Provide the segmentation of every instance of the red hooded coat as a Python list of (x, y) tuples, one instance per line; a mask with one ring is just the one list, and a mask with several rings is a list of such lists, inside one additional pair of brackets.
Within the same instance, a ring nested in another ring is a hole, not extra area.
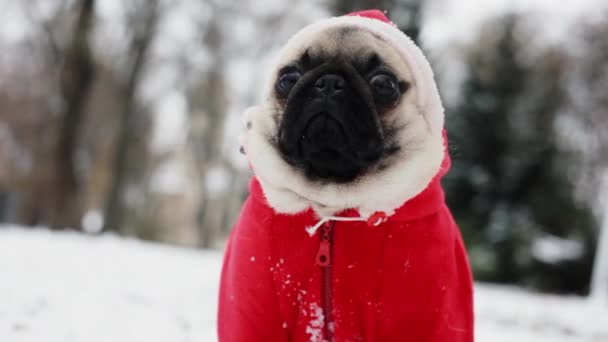
[[(267, 202), (259, 182), (254, 178), (250, 185), (250, 193), (227, 244), (220, 289), (218, 326), (219, 340), (223, 342), (323, 341), (444, 342), (473, 342), (472, 278), (460, 233), (446, 205), (439, 179), (451, 166), (447, 151), (439, 172), (423, 192), (406, 202), (378, 226), (364, 222), (327, 221), (313, 237), (308, 234), (305, 228), (316, 224), (319, 220), (311, 209), (295, 215), (277, 213)], [(357, 210), (347, 210), (339, 216), (359, 217)]]
[[(267, 204), (259, 184), (254, 178), (250, 186), (251, 195), (247, 200), (227, 245), (221, 281), (219, 304), (219, 338), (221, 342), (265, 341), (325, 341), (331, 333), (334, 341), (473, 342), (472, 281), (466, 254), (459, 231), (446, 205), (438, 175), (421, 194), (407, 202), (385, 222), (376, 227), (370, 227), (364, 222), (329, 222), (312, 238), (304, 229), (319, 221), (311, 210), (295, 215), (276, 214)], [(318, 258), (324, 236), (330, 239), (330, 250), (327, 265), (323, 266)], [(331, 329), (324, 327), (328, 310), (330, 315)], [(449, 159), (446, 155), (443, 170), (449, 169)], [(353, 211), (347, 211), (342, 216), (359, 216)]]

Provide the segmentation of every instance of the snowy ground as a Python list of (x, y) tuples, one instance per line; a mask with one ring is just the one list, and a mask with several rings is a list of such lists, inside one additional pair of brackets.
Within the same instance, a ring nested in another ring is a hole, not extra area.
[(608, 306), (593, 305), (583, 298), (577, 297), (565, 297), (534, 294), (515, 288), (485, 284), (477, 284), (476, 289), (476, 338), (480, 342), (608, 342)]
[[(170, 247), (109, 236), (89, 237), (74, 233), (54, 233), (44, 230), (27, 230), (20, 228), (0, 226), (0, 342), (122, 342), (202, 342), (215, 341), (215, 317), (216, 297), (221, 258), (220, 252), (204, 252)], [(608, 312), (607, 307), (591, 306), (585, 299), (535, 295), (516, 289), (483, 284), (476, 287), (477, 341), (504, 342), (601, 342), (608, 341)]]
[(0, 228), (0, 342), (199, 342), (215, 341), (215, 308), (221, 257), (218, 252), (203, 252), (169, 247), (109, 236), (94, 238), (72, 233), (53, 233), (41, 230), (28, 231)]

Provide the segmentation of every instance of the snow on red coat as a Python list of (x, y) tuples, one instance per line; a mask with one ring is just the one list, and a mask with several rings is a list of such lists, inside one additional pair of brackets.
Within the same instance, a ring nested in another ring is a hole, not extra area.
[[(295, 215), (278, 214), (267, 205), (259, 183), (253, 178), (250, 187), (251, 196), (247, 199), (227, 245), (221, 283), (219, 305), (219, 341), (322, 341), (326, 339), (324, 326), (327, 301), (331, 302), (333, 341), (468, 342), (473, 340), (472, 283), (466, 255), (460, 234), (444, 201), (444, 194), (437, 176), (423, 192), (403, 205), (385, 222), (376, 227), (370, 227), (364, 222), (334, 222), (331, 231), (331, 254), (328, 266), (320, 266), (317, 258), (324, 231), (311, 237), (304, 229), (319, 221), (311, 210)], [(346, 211), (343, 216), (359, 216), (355, 211)], [(447, 154), (442, 171), (450, 167)]]
[[(440, 179), (450, 167), (450, 159), (446, 149), (439, 171), (423, 191), (403, 203), (387, 218), (372, 215), (368, 221), (326, 221), (312, 237), (305, 229), (318, 223), (319, 219), (311, 208), (294, 214), (279, 213), (270, 203), (268, 195), (256, 177), (250, 182), (250, 194), (228, 241), (222, 273), (219, 301), (218, 330), (220, 342), (297, 342), (346, 341), (421, 342), (473, 342), (473, 319), (472, 278), (460, 233), (446, 205)], [(360, 212), (354, 208), (338, 213), (342, 217), (359, 217)], [(363, 15), (388, 22), (381, 12), (374, 11)]]

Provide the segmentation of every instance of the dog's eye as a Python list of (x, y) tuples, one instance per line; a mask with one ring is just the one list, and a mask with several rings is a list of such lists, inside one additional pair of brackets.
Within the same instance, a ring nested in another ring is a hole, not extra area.
[(383, 74), (379, 74), (371, 78), (370, 83), (374, 93), (376, 100), (382, 103), (390, 103), (394, 101), (399, 97), (400, 93), (399, 87), (395, 79), (389, 75)]
[(284, 95), (288, 95), (291, 90), (300, 78), (301, 74), (297, 71), (290, 71), (281, 75), (278, 80), (276, 84), (276, 89), (279, 94)]

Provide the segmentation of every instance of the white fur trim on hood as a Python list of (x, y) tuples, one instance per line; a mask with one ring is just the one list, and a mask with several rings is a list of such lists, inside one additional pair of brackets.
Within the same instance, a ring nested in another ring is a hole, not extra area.
[(323, 20), (306, 27), (291, 38), (283, 50), (282, 54), (293, 48), (292, 43), (332, 28), (343, 27), (359, 27), (380, 36), (394, 48), (408, 65), (413, 75), (413, 83), (417, 90), (416, 107), (419, 114), (423, 115), (425, 123), (413, 128), (430, 135), (416, 146), (418, 152), (398, 160), (385, 170), (348, 184), (319, 184), (308, 181), (299, 170), (295, 169), (284, 161), (269, 140), (277, 128), (270, 115), (272, 86), (268, 88), (266, 103), (249, 109), (245, 113), (243, 119), (244, 127), (243, 146), (251, 166), (261, 185), (269, 205), (281, 213), (296, 213), (312, 207), (319, 216), (329, 216), (349, 208), (356, 208), (362, 217), (367, 217), (379, 210), (390, 215), (405, 202), (422, 192), (438, 172), (444, 155), (444, 146), (442, 134), (444, 118), (443, 108), (430, 65), (420, 50), (412, 40), (394, 26), (376, 19), (356, 16), (343, 16)]

